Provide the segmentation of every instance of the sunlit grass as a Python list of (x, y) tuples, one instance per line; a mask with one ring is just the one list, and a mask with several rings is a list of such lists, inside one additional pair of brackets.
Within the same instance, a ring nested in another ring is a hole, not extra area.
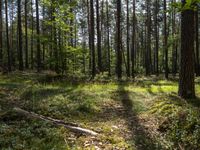
[[(91, 144), (94, 140), (99, 147), (111, 149), (116, 147), (119, 148), (132, 148), (137, 145), (133, 139), (124, 133), (129, 133), (128, 120), (122, 115), (119, 114), (124, 112), (122, 103), (123, 99), (130, 100), (132, 104), (131, 109), (135, 116), (148, 115), (167, 116), (177, 112), (183, 108), (183, 106), (176, 103), (172, 99), (171, 95), (176, 95), (178, 89), (178, 85), (177, 81), (169, 81), (161, 79), (157, 80), (153, 78), (139, 78), (134, 81), (128, 81), (119, 82), (115, 81), (103, 83), (99, 82), (86, 82), (74, 83), (63, 79), (54, 81), (47, 79), (45, 74), (38, 75), (34, 74), (22, 74), (0, 75), (0, 119), (1, 125), (0, 136), (0, 145), (2, 144), (6, 149), (11, 144), (11, 148), (16, 147), (28, 149), (38, 147), (41, 149), (68, 149), (75, 148), (79, 149), (83, 148), (87, 140), (89, 144), (85, 149), (90, 148), (95, 146), (95, 144)], [(41, 121), (28, 119), (24, 117), (21, 119), (22, 116), (16, 116), (12, 117), (13, 112), (8, 112), (8, 116), (4, 114), (12, 104), (17, 104), (18, 106), (30, 111), (33, 111), (40, 114), (69, 122), (74, 122), (80, 124), (81, 126), (95, 130), (102, 134), (94, 139), (93, 138), (82, 136), (78, 138), (72, 133), (67, 131), (66, 129), (54, 127)], [(200, 95), (200, 85), (196, 84), (196, 91), (197, 95)], [(41, 137), (36, 135), (42, 133)]]

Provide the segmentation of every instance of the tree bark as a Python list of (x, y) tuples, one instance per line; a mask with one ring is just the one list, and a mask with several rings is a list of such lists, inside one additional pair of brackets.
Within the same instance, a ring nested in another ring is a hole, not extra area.
[(7, 0), (5, 0), (5, 10), (6, 24), (6, 36), (7, 50), (8, 64), (8, 69), (9, 73), (11, 70), (11, 66), (10, 51), (10, 47), (9, 36), (8, 21), (8, 10), (7, 6), (8, 8)]
[[(176, 28), (176, 12), (175, 8), (173, 8), (172, 15), (172, 30), (173, 44), (172, 49), (173, 47), (172, 52), (172, 70), (173, 76), (176, 76), (177, 70), (177, 42), (176, 33), (177, 35)], [(176, 0), (172, 0), (172, 3), (176, 2)]]
[(154, 65), (155, 70), (154, 70), (157, 76), (159, 75), (159, 66), (158, 62), (159, 64), (159, 59), (158, 55), (159, 51), (159, 35), (158, 20), (158, 10), (159, 12), (158, 6), (159, 8), (158, 4), (159, 6), (159, 1), (157, 0), (155, 0), (155, 30), (154, 28), (155, 32), (155, 58), (154, 62), (155, 60)]
[(3, 18), (2, 13), (2, 8), (3, 4), (1, 0), (0, 3), (0, 67), (3, 67), (3, 41), (2, 37), (3, 29), (3, 19), (2, 16)]
[(164, 0), (164, 43), (163, 47), (164, 45), (165, 59), (165, 78), (168, 79), (169, 70), (168, 65), (168, 44), (167, 29), (167, 11), (166, 13), (167, 9), (166, 7), (167, 3), (166, 5), (166, 0)]
[(28, 59), (29, 61), (28, 56), (28, 31), (27, 16), (28, 12), (27, 11), (27, 0), (25, 0), (24, 8), (25, 10), (25, 68), (28, 69), (29, 68), (29, 64)]
[(131, 55), (131, 65), (132, 63), (131, 72), (132, 78), (136, 77), (135, 76), (135, 31), (136, 23), (135, 8), (135, 0), (133, 0), (133, 17), (132, 32), (132, 40)]
[[(46, 54), (45, 50), (46, 46), (45, 48), (46, 44), (45, 46), (45, 41), (42, 41), (42, 68), (45, 69), (46, 68), (45, 63), (45, 54)], [(42, 9), (43, 22), (42, 23), (42, 33), (44, 37), (45, 35), (45, 22), (44, 24), (45, 20), (45, 6), (43, 6)]]
[(116, 42), (117, 46), (116, 44), (117, 48), (116, 46), (117, 50), (117, 67), (116, 65), (117, 71), (117, 75), (118, 79), (121, 79), (122, 77), (122, 51), (121, 47), (122, 49), (121, 45), (122, 47), (121, 40), (121, 0), (117, 0), (117, 22), (116, 26), (117, 30), (117, 42), (116, 40), (117, 44)]
[[(180, 65), (179, 84), (179, 89), (178, 94), (183, 98), (194, 98), (195, 96), (194, 74), (194, 11), (192, 10), (183, 10), (181, 14), (181, 51), (180, 56), (181, 54)], [(183, 5), (184, 5), (186, 1), (184, 0), (182, 0)]]
[(151, 15), (150, 4), (150, 0), (147, 0), (146, 5), (147, 3), (147, 25), (146, 23), (147, 29), (147, 41), (146, 50), (145, 57), (145, 61), (146, 75), (150, 75), (151, 71)]
[(90, 27), (91, 39), (90, 37), (91, 43), (90, 47), (91, 51), (92, 56), (91, 54), (92, 60), (92, 78), (94, 78), (96, 74), (96, 70), (95, 55), (95, 48), (94, 33), (95, 35), (94, 31), (95, 33), (94, 28), (94, 9), (93, 0), (90, 0)]
[(200, 71), (199, 56), (199, 21), (198, 17), (200, 16), (198, 14), (199, 10), (197, 5), (197, 11), (195, 13), (195, 29), (196, 27), (195, 31), (196, 35), (195, 33), (196, 43), (196, 54), (195, 57), (196, 55), (195, 68), (196, 76), (200, 76)]
[(89, 69), (90, 71), (92, 67), (92, 59), (91, 44), (91, 36), (90, 29), (91, 31), (90, 22), (90, 7), (89, 0), (85, 1), (87, 2), (87, 18), (88, 32), (88, 39), (89, 53), (89, 67), (88, 65)]
[(19, 66), (19, 70), (22, 71), (23, 71), (24, 67), (23, 60), (23, 55), (22, 44), (23, 46), (22, 39), (22, 33), (21, 18), (21, 0), (18, 0), (18, 54)]
[(127, 11), (126, 9), (127, 13), (127, 24), (126, 22), (127, 26), (127, 38), (126, 36), (127, 40), (127, 44), (126, 42), (127, 50), (127, 76), (130, 77), (130, 36), (129, 38), (130, 34), (129, 36), (130, 29), (129, 20), (129, 0), (126, 0), (127, 4)]
[(10, 35), (9, 33), (10, 37), (10, 55), (11, 67), (11, 71), (13, 66), (13, 70), (15, 67), (15, 57), (13, 57), (14, 55), (14, 39), (15, 41), (14, 35), (15, 31), (14, 30), (14, 21), (15, 23), (14, 17), (14, 13), (15, 9), (14, 9), (15, 7), (14, 0), (11, 0), (10, 4), (11, 3), (10, 17), (9, 15), (10, 19)]
[(98, 61), (98, 69), (101, 73), (102, 71), (102, 63), (101, 56), (102, 58), (101, 45), (101, 37), (100, 24), (99, 9), (99, 0), (96, 0), (96, 22), (97, 36), (97, 47)]
[(108, 0), (106, 0), (106, 7), (107, 21), (107, 44), (108, 58), (107, 57), (108, 61), (108, 75), (111, 76), (111, 62), (110, 47), (110, 32), (109, 17), (109, 5)]
[(34, 55), (33, 52), (33, 42), (34, 34), (33, 36), (34, 28), (34, 23), (33, 10), (33, 0), (31, 0), (31, 18), (32, 16), (31, 25), (31, 69), (35, 68), (34, 67), (34, 62), (33, 58), (34, 60), (33, 55)]
[(41, 55), (40, 40), (40, 30), (39, 15), (39, 7), (38, 0), (34, 1), (36, 2), (36, 25), (37, 39), (37, 71), (40, 72), (41, 70)]

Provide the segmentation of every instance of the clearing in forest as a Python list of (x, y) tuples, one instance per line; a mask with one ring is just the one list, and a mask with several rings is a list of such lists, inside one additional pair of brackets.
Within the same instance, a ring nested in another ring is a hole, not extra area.
[[(96, 82), (91, 83), (71, 82), (65, 78), (42, 74), (41, 75), (26, 73), (21, 74), (15, 73), (13, 74), (0, 76), (0, 149), (37, 149), (41, 150), (58, 149), (107, 149), (137, 149), (142, 150), (169, 149), (176, 146), (180, 148), (181, 144), (175, 144), (166, 137), (165, 124), (166, 118), (171, 112), (175, 112), (186, 107), (180, 99), (176, 96), (177, 88), (177, 81), (158, 80), (154, 78), (139, 78), (132, 82), (110, 82), (106, 83)], [(31, 112), (63, 121), (77, 124), (81, 127), (89, 129), (99, 133), (96, 137), (72, 132), (61, 126), (57, 126), (43, 120), (31, 118), (25, 115), (18, 113), (13, 110), (15, 106)], [(200, 91), (198, 85), (197, 90), (197, 95)]]

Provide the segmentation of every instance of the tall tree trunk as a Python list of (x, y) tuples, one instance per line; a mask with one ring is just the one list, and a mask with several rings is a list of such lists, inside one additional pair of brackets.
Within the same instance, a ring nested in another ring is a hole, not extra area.
[[(77, 46), (77, 25), (76, 14), (73, 15), (75, 15), (74, 26), (74, 47), (76, 50)], [(74, 56), (74, 61), (73, 59), (74, 63), (74, 71), (76, 71), (77, 67), (77, 57), (75, 53)]]
[(2, 16), (3, 18), (2, 13), (2, 7), (3, 5), (1, 0), (0, 3), (0, 67), (3, 67), (3, 41), (2, 37), (3, 29), (3, 19)]
[(159, 35), (158, 20), (158, 13), (159, 9), (158, 6), (159, 8), (158, 4), (159, 6), (159, 1), (157, 0), (155, 0), (155, 30), (154, 28), (155, 32), (155, 67), (154, 65), (155, 69), (155, 72), (158, 77), (159, 73), (159, 66), (158, 62), (159, 64), (159, 59), (158, 55), (159, 51)]
[(82, 45), (82, 58), (83, 66), (82, 73), (85, 74), (86, 74), (86, 55), (85, 57), (86, 53), (86, 32), (84, 27), (82, 26), (81, 25), (82, 36), (83, 34)]
[(37, 39), (37, 71), (40, 72), (41, 70), (41, 56), (40, 41), (40, 31), (39, 16), (39, 7), (38, 0), (34, 1), (36, 2), (36, 25)]
[(95, 35), (94, 31), (95, 33), (94, 28), (94, 9), (93, 0), (90, 0), (90, 27), (91, 39), (90, 37), (91, 43), (90, 47), (91, 51), (92, 56), (91, 54), (92, 60), (92, 78), (94, 78), (96, 74), (96, 70), (95, 55), (95, 48), (94, 33)]
[[(53, 34), (54, 30), (54, 26), (55, 18), (53, 14), (54, 14), (54, 0), (51, 0), (50, 15), (50, 19), (52, 23), (52, 25), (50, 27), (50, 38), (51, 44), (50, 42), (50, 46), (49, 50), (50, 48), (49, 56), (53, 61), (54, 57), (53, 59), (54, 47), (54, 41), (53, 37), (54, 33)], [(54, 70), (53, 62), (50, 62), (49, 67), (51, 70)]]
[[(194, 30), (195, 26), (194, 19), (194, 12), (191, 8), (191, 10), (186, 10), (182, 11), (181, 16), (181, 53), (180, 64), (179, 83), (179, 89), (178, 94), (183, 98), (194, 98), (195, 96), (194, 74)], [(186, 0), (182, 0), (183, 6), (186, 2)]]
[(106, 7), (107, 21), (107, 44), (108, 58), (108, 75), (111, 76), (111, 62), (110, 47), (110, 32), (109, 17), (109, 5), (108, 0), (106, 0)]
[(200, 16), (198, 16), (199, 10), (198, 12), (199, 9), (197, 5), (197, 11), (195, 13), (195, 27), (196, 27), (195, 31), (196, 35), (195, 34), (196, 40), (196, 61), (194, 62), (196, 62), (195, 66), (196, 70), (195, 68), (196, 72), (195, 70), (196, 73), (196, 76), (200, 76), (200, 71), (199, 56), (199, 21), (198, 17)]
[(146, 47), (147, 46), (146, 48), (145, 61), (146, 75), (150, 75), (151, 69), (151, 15), (150, 4), (150, 0), (147, 0), (147, 25), (146, 23), (147, 29), (147, 43)]
[(10, 29), (11, 27), (10, 32), (10, 54), (11, 68), (12, 70), (12, 66), (14, 69), (15, 65), (15, 57), (13, 57), (14, 53), (14, 32), (15, 34), (14, 27), (14, 11), (15, 5), (13, 1), (15, 0), (11, 0), (10, 4), (11, 3), (10, 17), (9, 15), (10, 19)]
[[(74, 20), (71, 16), (70, 21), (70, 46), (73, 47), (74, 47), (74, 35), (73, 37), (74, 33), (73, 35), (74, 29), (73, 31), (74, 27), (73, 29), (74, 25)], [(73, 9), (74, 8), (70, 7), (70, 13), (73, 14), (74, 12), (73, 13)], [(69, 1), (72, 2), (72, 0)], [(54, 10), (55, 12), (55, 9)], [(55, 17), (54, 18), (55, 20)]]
[[(54, 42), (53, 43), (54, 47), (53, 45), (54, 51), (53, 49), (54, 53), (54, 58), (55, 62), (54, 69), (56, 73), (59, 73), (58, 62), (58, 55), (57, 40), (57, 31), (55, 17), (54, 15), (53, 20), (54, 20), (53, 27), (53, 40)], [(54, 9), (53, 13), (55, 11)]]
[(90, 22), (90, 7), (89, 0), (85, 1), (87, 2), (87, 21), (88, 25), (87, 23), (88, 27), (88, 39), (89, 53), (89, 70), (91, 70), (92, 66), (92, 59), (91, 44), (91, 36), (90, 29), (91, 31)]
[(31, 0), (31, 14), (32, 18), (31, 23), (31, 69), (35, 68), (34, 67), (33, 54), (33, 38), (34, 34), (33, 36), (34, 30), (34, 23), (33, 10), (33, 0)]
[(133, 0), (133, 18), (132, 33), (132, 40), (131, 55), (131, 65), (132, 63), (131, 72), (132, 78), (134, 78), (135, 74), (135, 34), (136, 22), (135, 7), (135, 0)]
[[(42, 45), (42, 67), (44, 70), (46, 66), (45, 65), (45, 43), (43, 40)], [(44, 24), (45, 20), (45, 6), (43, 5), (42, 9), (42, 13), (43, 19), (42, 28), (43, 36), (45, 36), (45, 22)]]
[(102, 71), (102, 63), (101, 56), (102, 58), (101, 45), (101, 37), (100, 24), (99, 9), (99, 0), (96, 0), (96, 21), (97, 35), (97, 46), (98, 60), (98, 69), (101, 73)]
[(117, 22), (116, 26), (117, 30), (117, 40), (116, 42), (117, 46), (116, 44), (117, 48), (117, 67), (116, 65), (117, 71), (117, 75), (118, 79), (121, 79), (122, 77), (122, 46), (121, 41), (122, 43), (121, 38), (121, 0), (117, 0)]
[(165, 59), (165, 78), (168, 79), (169, 70), (168, 65), (168, 44), (167, 29), (167, 11), (166, 13), (167, 9), (166, 4), (167, 6), (166, 1), (167, 0), (164, 0), (164, 43), (163, 47), (164, 45)]
[(6, 23), (6, 35), (7, 49), (8, 64), (8, 69), (9, 73), (11, 71), (11, 67), (10, 52), (10, 47), (9, 36), (8, 21), (8, 7), (7, 0), (5, 0), (5, 9)]
[(127, 76), (130, 77), (130, 36), (129, 38), (130, 34), (129, 36), (130, 29), (129, 20), (129, 0), (126, 0), (127, 4), (127, 38), (126, 36), (127, 40), (127, 44), (126, 42), (127, 48)]
[(19, 70), (22, 71), (23, 71), (24, 67), (23, 62), (23, 57), (22, 44), (23, 46), (22, 39), (22, 33), (21, 18), (21, 0), (16, 1), (18, 2), (18, 54), (19, 66)]
[[(177, 72), (177, 42), (176, 33), (177, 35), (176, 28), (176, 12), (175, 8), (173, 8), (172, 15), (172, 36), (173, 40), (172, 51), (172, 70), (173, 76), (175, 76)], [(175, 3), (176, 1), (177, 0), (172, 0), (172, 3)]]
[[(62, 37), (61, 32), (62, 34), (61, 29), (60, 27), (58, 30), (58, 47), (60, 56), (59, 54), (58, 57), (58, 66), (60, 66), (59, 63), (60, 65), (63, 60), (62, 49)], [(64, 71), (61, 64), (61, 69), (62, 75)]]
[(24, 5), (25, 13), (25, 68), (28, 69), (29, 68), (29, 64), (28, 59), (29, 61), (28, 56), (28, 32), (27, 17), (27, 13), (28, 15), (27, 10), (27, 2), (29, 1), (25, 0), (25, 5), (24, 3), (25, 7)]

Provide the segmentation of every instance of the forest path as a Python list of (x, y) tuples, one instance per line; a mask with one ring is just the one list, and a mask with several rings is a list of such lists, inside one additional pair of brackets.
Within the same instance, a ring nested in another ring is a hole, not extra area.
[[(125, 132), (128, 130), (129, 135), (132, 140), (132, 149), (143, 150), (151, 150), (162, 149), (162, 145), (160, 145), (158, 137), (156, 138), (155, 136), (158, 136), (156, 129), (154, 128), (155, 122), (153, 122), (152, 118), (147, 118), (147, 116), (143, 115), (142, 114), (140, 109), (145, 109), (146, 106), (143, 105), (146, 98), (147, 102), (149, 100), (149, 96), (146, 92), (147, 95), (141, 94), (143, 93), (138, 93), (135, 95), (132, 93), (135, 97), (131, 97), (131, 92), (135, 92), (134, 91), (134, 89), (130, 90), (126, 90), (126, 85), (120, 84), (119, 83), (116, 93), (116, 97), (112, 97), (119, 101), (121, 106), (121, 109), (124, 109), (124, 111), (121, 111), (121, 116), (123, 120), (124, 118), (126, 125), (126, 130), (123, 131)], [(139, 106), (137, 106), (139, 101)]]

